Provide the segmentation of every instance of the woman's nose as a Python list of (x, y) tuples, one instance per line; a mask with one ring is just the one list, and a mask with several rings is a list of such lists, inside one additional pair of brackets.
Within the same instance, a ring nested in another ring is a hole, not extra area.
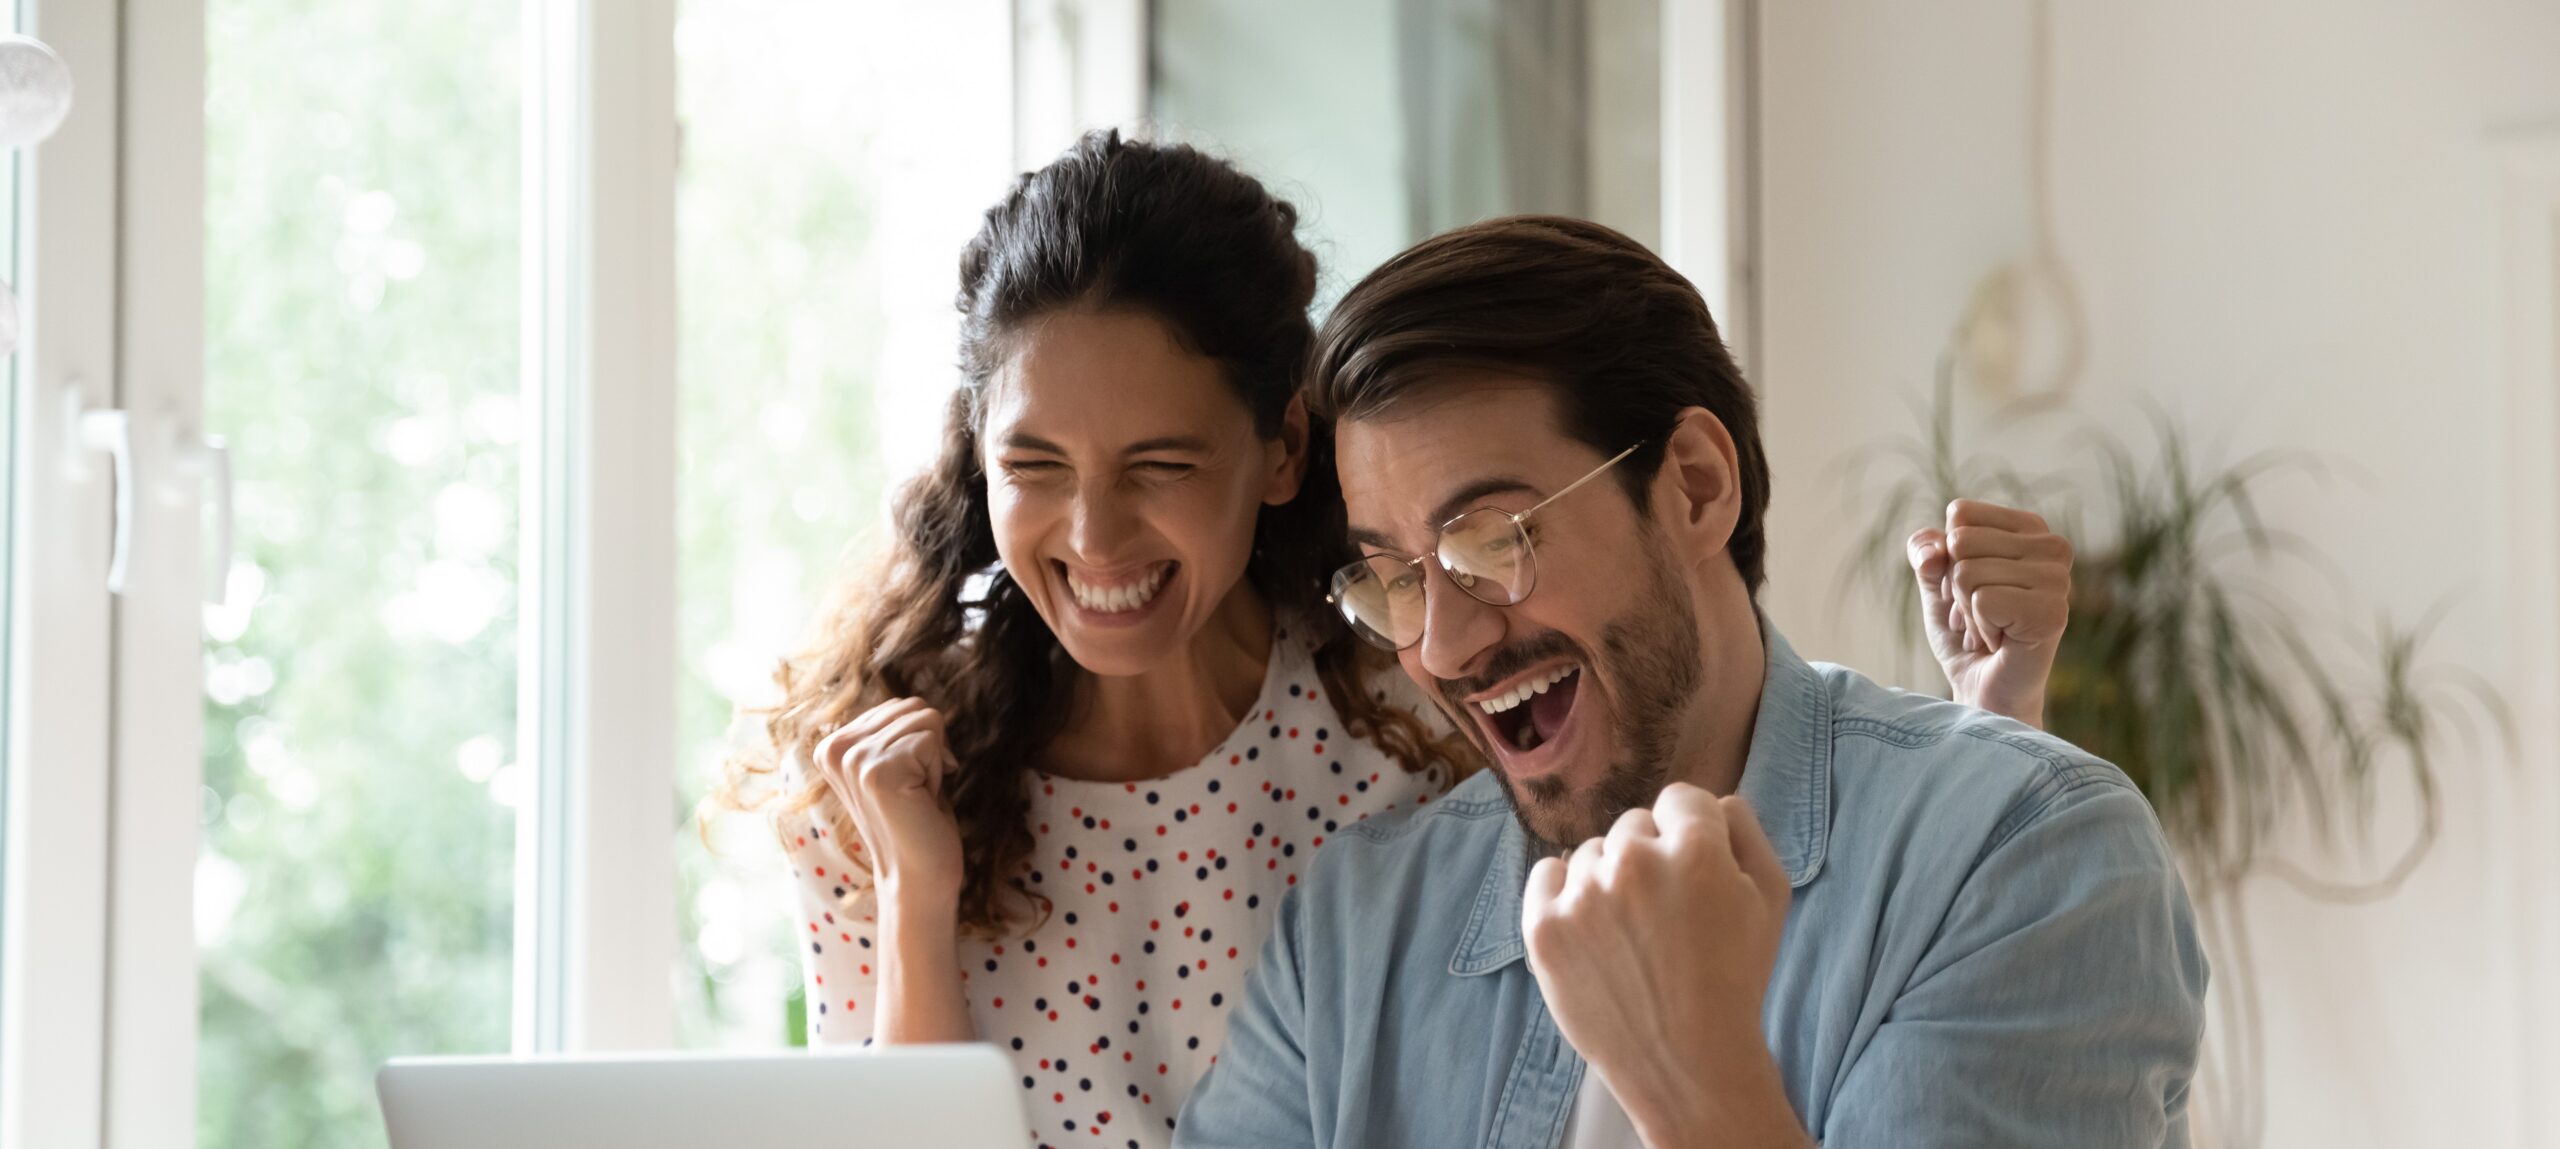
[(1069, 543), (1080, 556), (1100, 563), (1117, 559), (1116, 552), (1134, 535), (1137, 518), (1127, 500), (1117, 492), (1088, 485), (1078, 490), (1071, 513)]

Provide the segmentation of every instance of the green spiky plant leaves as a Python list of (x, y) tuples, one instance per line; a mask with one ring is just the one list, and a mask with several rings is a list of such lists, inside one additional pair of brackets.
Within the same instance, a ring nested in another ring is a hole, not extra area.
[[(2030, 478), (2001, 461), (1959, 451), (1950, 374), (1944, 369), (1918, 433), (1872, 447), (1850, 459), (1850, 487), (1872, 513), (1841, 579), (1843, 594), (1866, 590), (1892, 605), (1899, 635), (1916, 635), (1920, 598), (1903, 555), (1906, 534), (1961, 495), (2036, 509), (2076, 546), (2070, 620), (2047, 691), (2047, 728), (2122, 768), (2151, 801), (2201, 897), (2263, 872), (2331, 898), (2362, 900), (2387, 894), (2422, 860), (2438, 829), (2439, 771), (2451, 750), (2482, 750), (2481, 735), (2505, 733), (2506, 711), (2494, 691), (2475, 675), (2425, 658), (2425, 642), (2441, 611), (2406, 626), (2384, 616), (2363, 636), (2339, 635), (2266, 578), (2280, 561), (2343, 579), (2305, 540), (2269, 525), (2258, 509), (2261, 488), (2284, 477), (2323, 479), (2330, 469), (2307, 452), (2266, 451), (2223, 466), (2199, 458), (2188, 432), (2155, 413), (2146, 445), (2097, 428), (2076, 431), (2078, 470)], [(2373, 880), (2332, 880), (2269, 853), (2270, 841), (2287, 824), (2304, 825), (2324, 848), (2344, 842), (2360, 853), (2371, 851), (2379, 785), (2397, 771), (2418, 799), (2417, 831)]]

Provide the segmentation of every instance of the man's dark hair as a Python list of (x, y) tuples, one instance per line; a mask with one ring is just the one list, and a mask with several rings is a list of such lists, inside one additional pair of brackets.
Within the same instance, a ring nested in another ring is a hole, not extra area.
[(1491, 220), (1442, 233), (1400, 254), (1369, 274), (1341, 300), (1318, 335), (1309, 395), (1312, 411), (1331, 422), (1378, 418), (1398, 403), (1472, 372), (1497, 372), (1545, 382), (1556, 390), (1565, 432), (1606, 456), (1643, 442), (1644, 446), (1614, 471), (1639, 512), (1649, 508), (1650, 485), (1680, 411), (1702, 407), (1722, 422), (1736, 445), (1743, 504), (1727, 549), (1745, 584), (1754, 595), (1763, 581), (1769, 474), (1757, 428), (1756, 397), (1734, 363), (1702, 298), (1689, 281), (1640, 244), (1602, 225), (1564, 217), (1524, 216)]

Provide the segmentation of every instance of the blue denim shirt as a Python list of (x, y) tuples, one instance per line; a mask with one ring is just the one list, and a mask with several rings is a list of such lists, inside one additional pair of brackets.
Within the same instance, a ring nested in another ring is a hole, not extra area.
[[(1741, 782), (1789, 875), (1794, 894), (1761, 1024), (1790, 1101), (1808, 1132), (1830, 1147), (2186, 1145), (2186, 1103), (2201, 1036), (2207, 972), (2180, 877), (2151, 808), (2118, 769), (2046, 734), (1969, 708), (1886, 689), (1845, 668), (1805, 663), (1767, 626), (1768, 672)], [(1552, 1021), (1527, 964), (1520, 921), (1528, 844), (1494, 778), (1478, 775), (1415, 816), (1367, 821), (1336, 836), (1288, 898), (1229, 1024), (1225, 1049), (1179, 1115), (1177, 1146), (1553, 1148), (1587, 1069)]]

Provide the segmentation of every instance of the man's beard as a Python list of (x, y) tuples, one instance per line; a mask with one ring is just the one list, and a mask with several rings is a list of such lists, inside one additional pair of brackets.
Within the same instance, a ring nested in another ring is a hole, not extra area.
[[(1650, 806), (1670, 778), (1683, 712), (1699, 691), (1704, 674), (1695, 611), (1650, 532), (1644, 545), (1651, 582), (1639, 604), (1604, 627), (1601, 636), (1616, 717), (1614, 742), (1619, 753), (1600, 780), (1576, 793), (1562, 777), (1548, 776), (1518, 784), (1501, 770), (1491, 746), (1483, 747), (1530, 843), (1532, 857), (1564, 854), (1588, 839), (1604, 833), (1624, 811)], [(1438, 683), (1444, 696), (1463, 713), (1463, 698), (1529, 666), (1560, 654), (1571, 654), (1586, 670), (1580, 690), (1592, 690), (1595, 664), (1578, 643), (1551, 632), (1498, 653), (1487, 662), (1487, 672), (1463, 687), (1446, 679)], [(1483, 742), (1481, 727), (1464, 721), (1469, 736)]]

